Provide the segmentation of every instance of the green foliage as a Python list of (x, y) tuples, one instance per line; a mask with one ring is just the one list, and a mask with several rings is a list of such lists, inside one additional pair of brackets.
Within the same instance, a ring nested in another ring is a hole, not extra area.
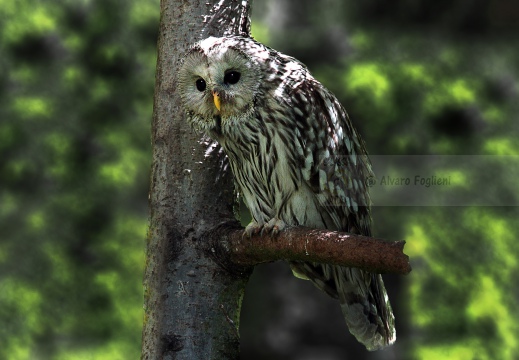
[(516, 255), (519, 251), (519, 246), (516, 240), (519, 234), (514, 224), (518, 211), (507, 211), (497, 208), (460, 208), (430, 209), (412, 217), (406, 226), (405, 235), (409, 245), (408, 252), (416, 264), (408, 293), (413, 325), (420, 335), (414, 346), (416, 359), (512, 359), (519, 346), (516, 337), (519, 327), (514, 319), (519, 315), (515, 293), (515, 276), (518, 267)]
[[(149, 141), (159, 9), (159, 0), (59, 0), (52, 2), (28, 0), (0, 0), (0, 191), (0, 359), (14, 360), (131, 359), (139, 358), (142, 321), (142, 278), (147, 211), (148, 176), (151, 158)], [(405, 238), (414, 269), (406, 279), (406, 289), (397, 312), (397, 326), (406, 320), (401, 311), (407, 311), (412, 336), (399, 330), (398, 346), (410, 348), (406, 356), (415, 359), (513, 359), (518, 350), (517, 305), (517, 207), (476, 207), (478, 198), (518, 204), (517, 173), (519, 114), (518, 92), (519, 54), (514, 36), (502, 31), (509, 23), (486, 17), (481, 26), (486, 35), (481, 38), (465, 30), (471, 13), (478, 15), (483, 7), (466, 12), (425, 10), (438, 5), (442, 8), (462, 3), (396, 2), (390, 6), (378, 0), (360, 2), (331, 0), (326, 2), (299, 1), (277, 21), (253, 23), (254, 37), (305, 62), (314, 74), (337, 95), (362, 133), (371, 154), (497, 155), (494, 161), (472, 169), (440, 165), (434, 175), (451, 177), (455, 192), (464, 192), (471, 200), (466, 207), (374, 208), (375, 233), (391, 239)], [(461, 20), (451, 14), (469, 14)]]
[[(420, 36), (402, 35), (398, 32), (382, 33), (377, 31), (359, 30), (353, 37), (352, 44), (359, 44), (359, 50), (336, 66), (318, 67), (313, 72), (336, 93), (346, 106), (353, 120), (360, 128), (368, 145), (378, 143), (371, 154), (482, 154), (489, 153), (480, 146), (489, 139), (497, 146), (493, 136), (509, 130), (517, 130), (517, 105), (515, 98), (514, 84), (506, 84), (511, 80), (507, 74), (515, 72), (519, 53), (509, 53), (504, 59), (495, 56), (492, 51), (482, 52), (481, 48), (487, 46), (498, 52), (506, 52), (508, 45), (506, 41), (484, 44), (472, 43), (460, 44), (458, 40), (447, 41), (438, 36), (425, 43), (420, 41)], [(337, 73), (345, 73), (340, 83), (335, 80)], [(383, 136), (389, 133), (391, 137)]]
[[(415, 37), (395, 31), (387, 33), (366, 30), (356, 37), (362, 48), (343, 65), (346, 76), (337, 93), (344, 98), (353, 119), (359, 123), (371, 153), (378, 154), (477, 155), (498, 155), (502, 156), (468, 170), (461, 161), (456, 168), (440, 165), (435, 174), (453, 176), (456, 193), (465, 192), (468, 200), (465, 207), (429, 207), (409, 210), (403, 217), (391, 220), (401, 223), (396, 237), (406, 238), (414, 270), (408, 279), (409, 320), (414, 338), (409, 356), (414, 359), (513, 359), (519, 348), (516, 337), (519, 327), (514, 319), (518, 317), (517, 284), (513, 275), (517, 273), (518, 233), (516, 228), (517, 207), (475, 207), (480, 199), (492, 199), (492, 204), (519, 204), (519, 193), (516, 184), (519, 149), (513, 139), (518, 129), (517, 81), (508, 74), (518, 72), (519, 52), (508, 52), (509, 43), (494, 38), (490, 41), (464, 42), (457, 38), (449, 40), (440, 36), (430, 36), (427, 42), (420, 41), (421, 33)], [(322, 76), (326, 81), (332, 72), (327, 70)]]
[(147, 214), (148, 177), (151, 158), (149, 137), (154, 77), (156, 34), (159, 12), (158, 1), (144, 0), (126, 1), (72, 1), (42, 2), (21, 0), (17, 1), (0, 1), (0, 119), (0, 226), (2, 230), (0, 248), (0, 358), (9, 360), (40, 359), (125, 359), (139, 358), (142, 321), (142, 277)]
[[(517, 284), (513, 275), (517, 273), (518, 235), (516, 224), (518, 214), (517, 207), (477, 207), (478, 201), (486, 199), (493, 204), (519, 204), (519, 191), (516, 185), (519, 150), (513, 138), (518, 130), (517, 80), (508, 74), (518, 72), (519, 52), (508, 52), (509, 43), (498, 39), (465, 43), (456, 38), (451, 40), (440, 37), (430, 37), (427, 42), (396, 32), (385, 34), (367, 32), (360, 38), (372, 38), (353, 62), (349, 60), (346, 66), (348, 76), (341, 94), (348, 99), (353, 119), (360, 122), (371, 154), (390, 154), (473, 155), (476, 163), (479, 155), (500, 155), (471, 169), (465, 168), (462, 161), (454, 168), (440, 165), (436, 173), (454, 176), (455, 193), (466, 192), (466, 207), (430, 207), (411, 210), (401, 220), (402, 237), (408, 241), (407, 251), (415, 268), (407, 281), (410, 319), (414, 339), (410, 356), (417, 359), (513, 359), (519, 348), (516, 337), (519, 327), (514, 319), (518, 317)], [(373, 63), (371, 59), (383, 55), (385, 62)]]
[[(508, 43), (498, 41), (461, 43), (459, 39), (449, 40), (439, 37), (430, 39), (427, 43), (396, 32), (385, 34), (367, 32), (362, 35), (364, 45), (353, 60), (349, 58), (344, 66), (346, 76), (338, 93), (344, 98), (353, 119), (359, 123), (371, 154), (473, 155), (477, 163), (477, 155), (502, 155), (471, 169), (465, 168), (461, 159), (457, 167), (440, 164), (434, 171), (439, 176), (448, 174), (455, 182), (446, 190), (466, 193), (466, 207), (430, 207), (400, 211), (404, 216), (393, 220), (401, 224), (394, 237), (406, 238), (414, 270), (408, 279), (409, 321), (414, 337), (409, 356), (414, 359), (513, 359), (519, 348), (516, 337), (519, 327), (514, 319), (518, 317), (517, 285), (513, 275), (517, 273), (518, 233), (516, 228), (517, 207), (475, 207), (482, 198), (493, 204), (519, 204), (519, 192), (516, 184), (519, 149), (513, 139), (518, 129), (517, 80), (510, 77), (509, 72), (518, 73), (519, 52), (507, 52)], [(487, 48), (506, 55), (503, 59)], [(502, 87), (510, 81), (516, 87)], [(384, 56), (384, 61), (372, 61)]]

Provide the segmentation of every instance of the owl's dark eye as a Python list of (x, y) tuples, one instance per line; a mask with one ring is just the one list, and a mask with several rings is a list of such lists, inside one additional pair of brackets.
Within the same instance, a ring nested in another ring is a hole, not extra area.
[(225, 73), (224, 78), (224, 83), (232, 85), (237, 83), (240, 79), (241, 74), (237, 71), (232, 70), (234, 71), (229, 71)]
[(206, 88), (206, 83), (204, 79), (200, 78), (197, 81), (196, 79), (196, 84), (195, 82), (197, 88), (200, 92), (204, 91)]

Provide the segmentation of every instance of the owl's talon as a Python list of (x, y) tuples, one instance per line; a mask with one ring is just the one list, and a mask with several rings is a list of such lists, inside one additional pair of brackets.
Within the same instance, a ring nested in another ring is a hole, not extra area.
[(265, 224), (261, 224), (253, 220), (247, 225), (244, 231), (242, 236), (250, 238), (258, 233), (262, 236), (266, 234), (270, 234), (270, 235), (274, 236), (280, 233), (287, 225), (281, 220), (277, 218), (272, 218), (269, 222)]
[(263, 225), (261, 225), (255, 221), (253, 219), (246, 227), (243, 234), (243, 237), (246, 237), (251, 238), (252, 236), (258, 234), (261, 230), (262, 232)]
[(264, 225), (261, 230), (260, 233), (261, 236), (265, 235), (267, 233), (268, 235), (268, 230), (265, 225)]
[(262, 233), (264, 232), (269, 233), (274, 236), (278, 234), (286, 227), (286, 224), (281, 220), (277, 218), (273, 218), (267, 223), (263, 226)]

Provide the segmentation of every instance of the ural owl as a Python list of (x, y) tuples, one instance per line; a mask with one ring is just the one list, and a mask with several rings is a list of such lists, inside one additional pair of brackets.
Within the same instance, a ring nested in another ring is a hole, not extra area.
[[(370, 202), (366, 181), (371, 175), (371, 167), (363, 142), (351, 123), (346, 112), (334, 95), (313, 77), (302, 63), (246, 37), (210, 37), (192, 46), (181, 62), (178, 74), (178, 89), (187, 118), (194, 128), (204, 132), (222, 146), (228, 158), (235, 179), (254, 220), (244, 230), (249, 235), (262, 231), (280, 232), (285, 226), (301, 225), (367, 235), (371, 234)], [(291, 268), (297, 277), (309, 280), (328, 295), (338, 300), (350, 331), (369, 350), (377, 350), (393, 343), (395, 339), (394, 319), (381, 276), (354, 268), (304, 262), (291, 262)]]

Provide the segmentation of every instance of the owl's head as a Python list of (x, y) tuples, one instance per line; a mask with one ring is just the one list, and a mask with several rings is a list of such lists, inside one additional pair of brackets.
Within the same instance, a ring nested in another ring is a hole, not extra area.
[(261, 79), (260, 65), (242, 49), (240, 38), (218, 38), (210, 37), (194, 45), (183, 58), (179, 68), (178, 77), (178, 88), (184, 110), (187, 112), (189, 121), (197, 128), (207, 132), (221, 127), (230, 126), (237, 121), (248, 118), (254, 109), (254, 105)]

